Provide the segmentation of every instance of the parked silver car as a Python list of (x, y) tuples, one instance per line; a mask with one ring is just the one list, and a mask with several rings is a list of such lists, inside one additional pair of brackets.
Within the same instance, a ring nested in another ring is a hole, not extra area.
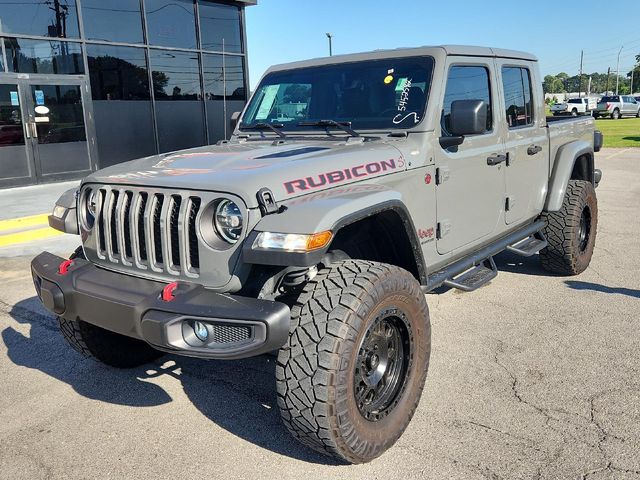
[(605, 96), (599, 101), (596, 112), (594, 112), (594, 117), (603, 116), (609, 116), (613, 119), (618, 119), (624, 116), (631, 116), (640, 117), (640, 102), (632, 96), (620, 95), (615, 95), (611, 96)]

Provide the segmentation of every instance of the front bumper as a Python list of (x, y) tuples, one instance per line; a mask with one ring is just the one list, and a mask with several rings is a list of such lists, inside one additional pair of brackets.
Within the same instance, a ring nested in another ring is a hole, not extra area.
[[(161, 297), (165, 284), (103, 270), (85, 260), (77, 259), (64, 275), (59, 273), (59, 266), (65, 260), (45, 251), (32, 261), (32, 275), (39, 298), (48, 310), (69, 320), (81, 320), (113, 332), (146, 341), (156, 349), (186, 356), (211, 359), (239, 359), (263, 354), (280, 348), (287, 340), (290, 323), (290, 307), (278, 302), (215, 293), (199, 285), (180, 283), (172, 301), (163, 301)], [(193, 322), (205, 323), (211, 334), (206, 342), (200, 341), (193, 333)]]

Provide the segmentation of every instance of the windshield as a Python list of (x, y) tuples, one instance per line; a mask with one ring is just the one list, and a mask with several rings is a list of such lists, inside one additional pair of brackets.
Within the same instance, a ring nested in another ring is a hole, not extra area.
[(308, 124), (328, 120), (349, 124), (355, 130), (369, 130), (410, 129), (422, 121), (427, 103), (434, 61), (431, 57), (410, 57), (412, 58), (378, 60), (305, 68), (271, 73), (264, 78), (248, 106), (240, 128), (247, 128), (264, 123), (277, 124), (280, 129), (288, 131), (304, 131), (310, 129)]

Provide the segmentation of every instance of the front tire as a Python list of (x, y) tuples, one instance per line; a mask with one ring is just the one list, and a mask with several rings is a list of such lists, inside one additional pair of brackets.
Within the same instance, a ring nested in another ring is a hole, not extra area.
[[(103, 329), (83, 321), (68, 320), (58, 316), (60, 330), (63, 336), (72, 348), (86, 358), (90, 358), (116, 368), (133, 368), (149, 362), (161, 357), (163, 353), (154, 349), (145, 342)], [(87, 260), (82, 247), (78, 247), (70, 256), (70, 260), (79, 259)]]
[(544, 231), (548, 241), (548, 246), (539, 253), (542, 266), (550, 272), (565, 275), (578, 275), (588, 268), (593, 254), (597, 232), (598, 212), (597, 200), (593, 183), (586, 181), (570, 180), (561, 210), (557, 212), (550, 212), (543, 215), (547, 222), (547, 226)]
[(381, 455), (395, 443), (407, 427), (418, 405), (427, 374), (430, 354), (430, 324), (427, 304), (419, 284), (410, 273), (397, 267), (362, 260), (345, 260), (322, 269), (312, 281), (308, 282), (292, 308), (292, 325), (288, 342), (279, 352), (276, 372), (278, 403), (284, 423), (293, 436), (315, 450), (351, 463), (367, 462)]
[(59, 324), (62, 335), (71, 346), (84, 357), (92, 359), (113, 367), (125, 369), (137, 367), (150, 362), (162, 356), (164, 354), (154, 349), (145, 342), (109, 331), (82, 321), (69, 320), (59, 317)]

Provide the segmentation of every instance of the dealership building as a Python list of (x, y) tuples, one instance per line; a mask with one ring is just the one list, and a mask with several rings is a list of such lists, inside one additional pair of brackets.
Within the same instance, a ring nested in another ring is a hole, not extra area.
[(230, 136), (229, 120), (234, 111), (241, 110), (247, 99), (248, 85), (244, 7), (257, 4), (256, 0), (238, 1), (171, 0), (0, 0), (0, 188), (81, 178), (91, 171), (140, 157), (215, 143)]

